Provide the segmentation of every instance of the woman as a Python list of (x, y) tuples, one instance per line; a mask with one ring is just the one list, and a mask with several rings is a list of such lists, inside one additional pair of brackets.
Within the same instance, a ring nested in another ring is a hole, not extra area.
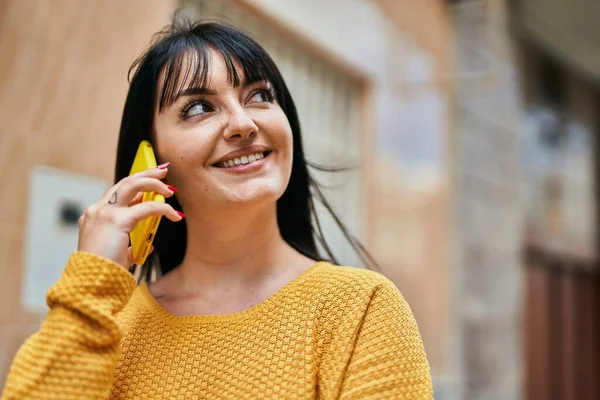
[[(313, 224), (314, 208), (310, 190), (321, 196), (307, 170), (295, 106), (280, 73), (268, 54), (254, 41), (233, 27), (212, 23), (201, 23), (185, 27), (172, 26), (161, 34), (145, 54), (136, 61), (122, 120), (116, 166), (116, 184), (81, 217), (78, 251), (72, 255), (61, 278), (46, 295), (50, 311), (39, 332), (26, 341), (14, 360), (3, 395), (7, 399), (110, 399), (222, 398), (299, 399), (432, 398), (432, 391), (428, 365), (417, 326), (408, 306), (392, 282), (375, 272), (330, 264), (320, 256), (314, 238), (323, 238)], [(159, 278), (138, 284), (127, 269), (132, 263), (128, 234), (137, 222), (153, 214), (164, 217), (154, 243), (155, 250), (144, 268), (149, 278), (154, 268)], [(145, 139), (152, 141), (161, 166), (127, 177), (138, 144)], [(168, 198), (168, 203), (140, 202), (140, 192), (155, 191)]]

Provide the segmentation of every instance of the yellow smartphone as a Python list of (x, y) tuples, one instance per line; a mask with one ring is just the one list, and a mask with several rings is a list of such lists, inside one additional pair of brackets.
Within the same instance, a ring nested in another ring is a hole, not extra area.
[[(137, 223), (134, 229), (130, 232), (130, 236), (133, 258), (135, 264), (140, 265), (144, 263), (149, 253), (162, 216), (151, 216)], [(129, 175), (149, 169), (157, 167), (156, 159), (151, 143), (145, 140), (140, 143), (133, 163)], [(144, 192), (142, 202), (151, 201), (165, 202), (164, 196), (153, 192)]]

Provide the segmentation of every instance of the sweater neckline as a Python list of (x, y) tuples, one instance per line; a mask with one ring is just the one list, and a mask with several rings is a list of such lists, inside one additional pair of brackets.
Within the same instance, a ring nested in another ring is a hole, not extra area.
[(204, 314), (179, 316), (169, 312), (154, 298), (149, 289), (148, 283), (144, 282), (140, 287), (142, 298), (145, 304), (154, 314), (158, 315), (162, 318), (171, 322), (222, 322), (248, 318), (254, 316), (278, 301), (282, 297), (304, 282), (317, 268), (327, 262), (323, 261), (317, 261), (276, 291), (276, 292), (266, 299), (259, 303), (247, 309), (233, 313), (205, 315)]

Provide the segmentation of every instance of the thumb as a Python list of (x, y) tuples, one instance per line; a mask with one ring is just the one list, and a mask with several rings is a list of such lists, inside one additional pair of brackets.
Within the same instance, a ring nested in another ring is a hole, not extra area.
[(124, 265), (135, 267), (134, 263), (135, 264), (133, 257), (132, 247), (130, 246), (127, 251), (126, 254), (126, 259)]

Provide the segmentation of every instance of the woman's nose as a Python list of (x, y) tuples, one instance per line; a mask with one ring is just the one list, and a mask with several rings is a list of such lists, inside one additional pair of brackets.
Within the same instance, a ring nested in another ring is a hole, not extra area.
[(242, 107), (240, 107), (233, 111), (224, 132), (224, 137), (229, 140), (240, 139), (246, 139), (256, 135), (258, 131), (258, 128), (252, 119), (248, 115)]

